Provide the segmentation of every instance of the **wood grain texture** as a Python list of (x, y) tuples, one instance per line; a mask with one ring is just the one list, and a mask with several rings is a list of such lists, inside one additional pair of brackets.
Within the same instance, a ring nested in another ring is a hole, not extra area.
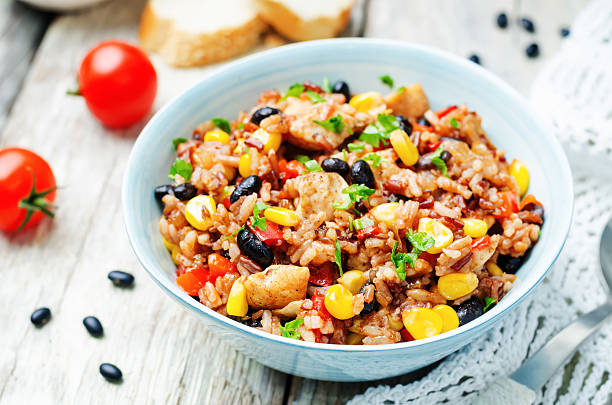
[[(106, 131), (88, 112), (82, 99), (65, 96), (65, 89), (73, 87), (77, 66), (88, 49), (102, 39), (115, 38), (134, 40), (143, 0), (126, 2), (116, 1), (83, 13), (60, 17), (49, 27), (0, 140), (0, 146), (19, 145), (33, 149), (50, 161), (60, 186), (56, 221), (45, 221), (38, 228), (12, 239), (0, 238), (0, 326), (0, 404), (103, 404), (153, 403), (158, 404), (282, 404), (340, 404), (371, 385), (405, 383), (420, 377), (426, 370), (381, 382), (348, 384), (323, 382), (291, 377), (259, 365), (226, 346), (162, 293), (136, 262), (124, 232), (120, 208), (120, 186), (129, 150), (142, 124), (125, 131)], [(437, 46), (463, 56), (478, 52), (485, 66), (525, 93), (541, 62), (560, 45), (559, 27), (568, 24), (586, 1), (580, 0), (535, 0), (527, 2), (466, 0), (458, 3), (445, 0), (359, 0), (368, 6), (365, 36), (394, 38)], [(174, 70), (153, 57), (160, 81), (156, 109), (216, 67)], [(0, 115), (7, 82), (8, 75), (17, 70), (2, 55), (17, 55), (4, 36), (0, 36)], [(106, 278), (107, 271), (117, 268), (135, 273), (136, 287), (126, 290), (114, 288)], [(124, 383), (117, 385), (105, 383), (97, 370), (100, 362), (116, 363), (124, 373)], [(28, 319), (32, 309), (49, 305), (55, 317), (42, 329), (33, 328)], [(90, 338), (81, 323), (83, 316), (97, 315), (106, 329), (102, 339)], [(536, 34), (527, 34), (515, 25), (517, 15), (531, 15), (538, 26)], [(536, 61), (525, 58), (523, 49), (532, 39), (540, 43), (543, 57)], [(503, 9), (511, 14), (512, 28), (501, 32), (494, 24), (495, 15)], [(12, 35), (33, 39), (32, 30), (43, 30), (40, 25)], [(21, 53), (21, 60), (29, 60), (32, 51)]]

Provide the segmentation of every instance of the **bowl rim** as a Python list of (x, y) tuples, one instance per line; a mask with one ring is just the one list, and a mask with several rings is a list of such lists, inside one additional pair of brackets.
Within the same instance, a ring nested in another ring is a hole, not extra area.
[[(382, 351), (405, 350), (417, 350), (423, 346), (446, 340), (478, 329), (487, 330), (500, 320), (527, 297), (541, 282), (557, 259), (566, 242), (573, 216), (574, 205), (572, 176), (568, 160), (557, 138), (553, 136), (550, 127), (544, 124), (543, 120), (532, 112), (526, 99), (505, 81), (479, 65), (444, 50), (399, 40), (370, 38), (335, 38), (290, 44), (259, 52), (228, 63), (206, 75), (196, 83), (175, 96), (156, 112), (142, 130), (132, 148), (127, 164), (122, 186), (122, 208), (124, 223), (130, 244), (139, 262), (153, 280), (175, 300), (193, 312), (209, 317), (242, 334), (264, 339), (272, 343), (303, 349), (337, 352), (369, 353)], [(150, 131), (163, 119), (165, 112), (181, 98), (186, 98), (202, 84), (220, 74), (227, 74), (239, 69), (255, 60), (315, 47), (359, 46), (361, 44), (400, 47), (409, 50), (421, 52), (475, 72), (523, 108), (541, 131), (553, 153), (558, 157), (557, 163), (563, 177), (570, 181), (565, 185), (569, 203), (566, 208), (567, 216), (560, 219), (563, 232), (562, 240), (557, 249), (550, 257), (550, 261), (534, 283), (504, 309), (494, 308), (473, 321), (454, 330), (425, 339), (388, 344), (372, 345), (324, 344), (284, 338), (242, 324), (218, 313), (192, 299), (188, 300), (176, 293), (170, 285), (170, 278), (161, 281), (147, 265), (145, 255), (135, 238), (138, 229), (129, 214), (129, 180), (135, 173), (131, 173), (138, 149)]]

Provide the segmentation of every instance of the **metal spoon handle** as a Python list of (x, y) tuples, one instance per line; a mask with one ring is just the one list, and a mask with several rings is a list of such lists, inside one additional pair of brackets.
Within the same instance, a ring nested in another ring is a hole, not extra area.
[(510, 378), (536, 391), (540, 389), (550, 378), (559, 367), (573, 354), (580, 344), (594, 332), (602, 321), (612, 314), (612, 300), (608, 299), (606, 303), (587, 313), (579, 317), (573, 322), (567, 326), (542, 347), (539, 351), (525, 362)]

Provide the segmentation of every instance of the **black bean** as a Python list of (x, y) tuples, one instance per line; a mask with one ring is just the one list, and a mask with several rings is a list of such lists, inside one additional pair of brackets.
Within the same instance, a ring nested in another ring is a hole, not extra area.
[(251, 118), (251, 122), (257, 125), (259, 125), (263, 119), (267, 118), (273, 115), (280, 114), (281, 110), (271, 107), (262, 107), (254, 112)]
[(524, 18), (520, 18), (519, 22), (522, 27), (528, 32), (533, 33), (535, 32), (535, 26), (532, 20), (528, 18), (522, 17)]
[(524, 209), (532, 212), (544, 220), (544, 211), (543, 207), (537, 204), (528, 204)]
[(120, 369), (114, 365), (109, 363), (104, 363), (100, 365), (99, 370), (100, 374), (109, 382), (118, 382), (122, 380), (122, 373)]
[(440, 158), (446, 163), (449, 161), (452, 156), (451, 153), (445, 150), (440, 154)]
[(409, 200), (409, 198), (403, 195), (399, 194), (391, 194), (386, 198), (388, 198), (388, 202), (392, 202), (407, 201)]
[(396, 119), (399, 123), (401, 129), (409, 135), (411, 134), (413, 128), (407, 117), (400, 115), (396, 115)]
[(368, 211), (368, 209), (366, 205), (363, 201), (359, 201), (354, 204), (354, 209), (356, 210), (363, 215), (364, 213), (365, 215)]
[(456, 312), (459, 319), (459, 325), (461, 326), (466, 324), (477, 318), (483, 314), (484, 309), (482, 301), (476, 297), (472, 297), (466, 301), (456, 306), (453, 306)]
[(336, 81), (332, 87), (332, 93), (336, 93), (343, 94), (345, 97), (345, 103), (349, 102), (351, 97), (350, 90), (348, 85), (345, 81), (339, 80), (337, 81)]
[(351, 168), (351, 179), (353, 184), (362, 184), (372, 189), (376, 189), (375, 179), (372, 171), (368, 163), (362, 160), (357, 160)]
[(173, 194), (173, 189), (172, 185), (166, 184), (167, 185), (163, 185), (157, 186), (154, 190), (154, 196), (156, 200), (162, 209), (164, 205), (163, 204), (162, 199), (165, 195), (169, 194)]
[(197, 195), (197, 190), (195, 186), (188, 182), (175, 186), (173, 191), (176, 198), (182, 201), (190, 200)]
[(248, 326), (256, 328), (257, 327), (262, 327), (262, 325), (261, 318), (256, 319), (250, 318), (248, 322), (247, 323)]
[(237, 186), (233, 192), (230, 197), (230, 203), (234, 203), (241, 197), (250, 195), (254, 193), (258, 193), (262, 185), (262, 179), (255, 175), (251, 175), (246, 178)]
[(424, 126), (431, 126), (431, 123), (424, 117), (426, 116), (421, 116), (417, 121), (418, 124)]
[(99, 337), (103, 335), (103, 327), (99, 320), (96, 317), (92, 316), (88, 316), (83, 319), (83, 324), (87, 330), (91, 335), (95, 337)]
[(224, 250), (221, 252), (221, 256), (222, 256), (228, 259), (231, 259), (230, 255), (228, 250)]
[(537, 43), (533, 43), (529, 45), (525, 50), (526, 55), (530, 58), (535, 58), (539, 56), (540, 50), (539, 52), (539, 47)]
[(115, 286), (123, 287), (127, 287), (132, 285), (134, 281), (134, 276), (129, 273), (117, 270), (114, 270), (108, 273), (108, 279), (112, 281)]
[(480, 58), (479, 56), (475, 54), (472, 54), (467, 58), (471, 61), (477, 64), (479, 64), (481, 63)]
[(507, 27), (508, 25), (508, 18), (506, 14), (506, 13), (501, 12), (503, 13), (498, 14), (497, 18), (496, 19), (497, 26), (503, 29)]
[(41, 307), (43, 308), (36, 309), (31, 315), (30, 319), (33, 324), (38, 327), (40, 327), (44, 325), (49, 321), (51, 317), (51, 313), (50, 309), (46, 307)]
[(327, 172), (334, 172), (344, 176), (348, 175), (350, 169), (348, 163), (343, 160), (336, 158), (326, 158), (321, 164), (322, 169)]
[(263, 242), (252, 232), (248, 229), (245, 228), (240, 231), (237, 236), (237, 241), (240, 251), (263, 269), (264, 269), (271, 265), (274, 259), (274, 255), (267, 245)]
[(430, 170), (436, 168), (436, 166), (432, 163), (430, 158), (430, 154), (428, 154), (420, 156), (415, 166), (416, 170)]
[[(374, 296), (371, 302), (367, 303), (368, 302), (364, 302), (364, 306), (360, 314), (361, 315), (368, 314), (374, 311), (375, 307), (377, 303), (375, 296)], [(365, 294), (365, 288), (369, 285), (373, 285), (373, 283), (369, 281), (367, 283), (363, 285), (359, 291), (360, 292), (358, 293)]]
[(523, 263), (524, 257), (514, 257), (509, 255), (505, 255), (499, 254), (497, 261), (497, 265), (506, 273), (512, 274), (516, 273)]
[(503, 233), (503, 229), (502, 225), (498, 222), (496, 221), (489, 229), (487, 233), (489, 235), (496, 235), (496, 234), (500, 235)]
[(560, 35), (565, 38), (566, 36), (567, 38), (570, 34), (570, 29), (566, 27), (564, 27), (560, 29)]

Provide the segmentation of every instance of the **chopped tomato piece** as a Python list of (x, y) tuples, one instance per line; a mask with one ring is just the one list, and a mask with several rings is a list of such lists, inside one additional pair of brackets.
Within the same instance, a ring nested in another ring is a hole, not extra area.
[(406, 342), (413, 341), (414, 339), (408, 331), (404, 328), (398, 333), (400, 333), (402, 340), (402, 341)]
[(491, 242), (490, 236), (489, 235), (485, 235), (481, 237), (476, 239), (472, 242), (472, 250), (475, 250), (489, 246)]
[(226, 209), (229, 210), (231, 205), (230, 198), (230, 196), (228, 196), (224, 198), (222, 202), (223, 206), (225, 206)]
[(516, 213), (519, 211), (518, 198), (514, 192), (510, 191), (505, 191), (498, 193), (498, 194), (502, 202), (500, 209), (500, 214), (495, 218), (499, 219), (503, 219), (509, 217), (512, 213)]
[(432, 131), (432, 127), (430, 126), (426, 126), (418, 124), (414, 124), (413, 127), (413, 132), (430, 132)]
[(457, 107), (455, 104), (444, 109), (437, 111), (436, 114), (438, 117), (440, 119), (445, 116), (452, 111), (458, 108)]
[(335, 272), (335, 266), (331, 262), (327, 262), (322, 265), (318, 266), (313, 266), (309, 268), (310, 273), (309, 283), (319, 286), (328, 286), (332, 284), (334, 278)]
[(442, 142), (443, 141), (439, 141), (437, 142), (428, 144), (427, 147), (430, 152), (434, 152), (436, 150), (441, 146)]
[(284, 241), (283, 235), (282, 231), (277, 224), (266, 219), (265, 218), (266, 225), (266, 229), (265, 231), (257, 227), (252, 226), (250, 219), (247, 222), (248, 228), (264, 243), (269, 246), (281, 246)]
[(237, 273), (237, 269), (235, 265), (228, 259), (224, 257), (217, 253), (213, 253), (208, 256), (208, 261), (210, 276), (210, 281), (214, 283), (217, 277), (221, 277), (227, 273)]
[(208, 271), (202, 268), (197, 267), (190, 271), (183, 274), (176, 279), (177, 284), (188, 294), (192, 296), (197, 296), (200, 289), (205, 285), (207, 281), (210, 281), (210, 275)]
[(375, 225), (364, 228), (356, 231), (356, 235), (359, 240), (361, 240), (365, 238), (374, 236), (380, 234), (381, 232), (380, 228), (375, 223)]
[(331, 314), (328, 311), (324, 304), (325, 295), (319, 293), (317, 292), (310, 298), (313, 303), (313, 309), (319, 312), (320, 317), (324, 320), (327, 320), (332, 318)]
[(535, 204), (540, 206), (544, 205), (536, 199), (532, 194), (527, 194), (521, 201), (519, 206), (519, 210), (523, 210), (527, 205), (531, 204)]
[(320, 330), (321, 329), (312, 329), (312, 331), (315, 336), (315, 342), (317, 343), (321, 343), (322, 341), (322, 334)]
[(292, 160), (288, 162), (285, 160), (281, 160), (278, 165), (280, 173), (280, 177), (283, 181), (288, 179), (297, 177), (307, 171), (303, 164), (296, 160)]

